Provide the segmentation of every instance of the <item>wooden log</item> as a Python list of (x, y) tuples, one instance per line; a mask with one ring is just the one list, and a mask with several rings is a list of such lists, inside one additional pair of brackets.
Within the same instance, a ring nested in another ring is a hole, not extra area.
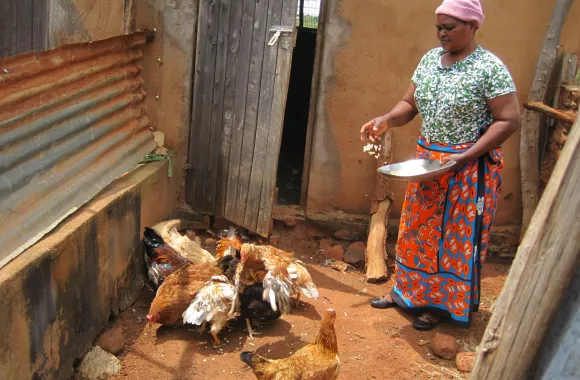
[(530, 103), (524, 103), (524, 108), (529, 110), (536, 111), (564, 122), (571, 124), (573, 124), (576, 118), (561, 111), (548, 106), (541, 102), (532, 102)]
[[(520, 160), (523, 214), (521, 235), (523, 237), (539, 200), (539, 132), (541, 120), (540, 115), (530, 110), (525, 110), (522, 114), (522, 125), (520, 139)], [(528, 102), (541, 102), (545, 100), (549, 82), (556, 62), (557, 52), (561, 34), (565, 21), (573, 0), (557, 0), (553, 12), (537, 65), (534, 79), (528, 95)]]
[(366, 251), (367, 268), (366, 273), (367, 282), (372, 283), (382, 282), (388, 279), (386, 242), (387, 236), (387, 223), (389, 211), (392, 203), (388, 198), (379, 203), (376, 212), (372, 215), (370, 225)]
[(580, 197), (577, 190), (580, 185), (580, 120), (577, 120), (572, 128), (565, 146), (530, 224), (528, 230), (520, 246), (504, 287), (498, 299), (478, 351), (472, 379), (500, 379), (505, 380), (526, 378), (533, 365), (538, 352), (562, 300), (563, 295), (569, 285), (580, 257), (580, 241), (577, 237), (580, 233)]
[[(369, 229), (365, 259), (366, 259), (366, 278), (368, 283), (376, 283), (388, 280), (388, 269), (387, 264), (388, 256), (386, 248), (386, 244), (388, 233), (387, 227), (388, 223), (388, 216), (392, 202), (393, 196), (390, 190), (390, 183), (388, 178), (378, 173), (376, 175), (374, 198), (371, 204), (371, 219)], [(392, 139), (390, 133), (386, 133), (384, 137), (383, 151), (381, 159), (378, 164), (380, 166), (385, 163), (391, 163), (392, 153)]]

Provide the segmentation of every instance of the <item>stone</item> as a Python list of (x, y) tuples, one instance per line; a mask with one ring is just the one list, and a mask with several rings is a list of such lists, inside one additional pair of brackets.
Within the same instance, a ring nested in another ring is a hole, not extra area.
[(365, 259), (366, 245), (361, 242), (354, 242), (348, 247), (344, 256), (344, 260), (345, 262), (354, 266), (358, 266), (365, 263)]
[(456, 366), (458, 371), (466, 373), (470, 373), (473, 369), (476, 357), (476, 353), (474, 352), (462, 352), (457, 354), (456, 361)]
[(269, 240), (271, 246), (278, 247), (279, 245), (280, 240), (280, 236), (276, 235), (272, 235)]
[(209, 217), (205, 216), (200, 221), (199, 219), (195, 220), (189, 220), (187, 221), (187, 225), (188, 229), (192, 230), (201, 231), (205, 231), (209, 229), (211, 225), (211, 221)]
[(329, 236), (329, 234), (323, 229), (322, 228), (312, 224), (308, 224), (306, 231), (309, 237), (316, 237), (320, 238)]
[(340, 260), (326, 259), (330, 262), (326, 264), (328, 265), (327, 266), (335, 270), (345, 273), (352, 269), (353, 267), (345, 262)]
[(283, 222), (284, 226), (288, 228), (293, 228), (297, 227), (298, 224), (298, 220), (294, 218), (287, 218), (283, 220)]
[(93, 347), (93, 349), (84, 357), (79, 366), (79, 373), (83, 379), (92, 380), (98, 380), (107, 378), (111, 376), (115, 376), (119, 374), (121, 369), (121, 362), (113, 355), (105, 351), (99, 347)]
[(104, 332), (96, 341), (95, 345), (101, 348), (107, 352), (114, 355), (120, 352), (124, 347), (125, 342), (124, 331), (120, 326), (114, 326), (114, 327)]
[(451, 336), (443, 334), (436, 334), (434, 338), (431, 341), (431, 346), (435, 354), (445, 359), (450, 360), (455, 358), (457, 350), (457, 344), (455, 339)]
[(335, 245), (325, 250), (322, 254), (324, 257), (336, 260), (341, 261), (343, 260), (344, 252), (344, 248), (340, 245)]
[(319, 243), (319, 250), (323, 251), (333, 246), (334, 242), (331, 238), (322, 238)]
[(360, 235), (357, 231), (350, 230), (344, 229), (342, 229), (335, 232), (334, 235), (335, 238), (341, 240), (351, 241), (355, 241), (359, 239)]
[(215, 239), (211, 238), (207, 238), (205, 241), (205, 245), (208, 246), (212, 247), (216, 246), (216, 242), (217, 243)]

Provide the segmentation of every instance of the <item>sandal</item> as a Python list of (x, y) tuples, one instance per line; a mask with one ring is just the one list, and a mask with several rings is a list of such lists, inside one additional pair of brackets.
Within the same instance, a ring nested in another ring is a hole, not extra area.
[(380, 309), (384, 309), (391, 308), (397, 306), (396, 302), (390, 301), (384, 296), (383, 297), (375, 298), (371, 300), (371, 306), (374, 308)]
[(435, 321), (429, 318), (429, 317), (428, 313), (427, 315), (422, 315), (416, 318), (413, 322), (413, 327), (417, 330), (422, 331), (426, 331), (431, 330), (436, 327), (440, 323), (442, 318), (439, 318), (439, 319)]

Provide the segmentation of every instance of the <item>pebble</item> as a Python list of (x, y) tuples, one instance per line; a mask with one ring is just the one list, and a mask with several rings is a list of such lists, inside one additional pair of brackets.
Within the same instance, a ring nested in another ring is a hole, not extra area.
[(455, 358), (457, 350), (457, 344), (455, 339), (451, 336), (443, 334), (436, 334), (431, 342), (431, 346), (435, 354), (445, 359), (450, 360)]

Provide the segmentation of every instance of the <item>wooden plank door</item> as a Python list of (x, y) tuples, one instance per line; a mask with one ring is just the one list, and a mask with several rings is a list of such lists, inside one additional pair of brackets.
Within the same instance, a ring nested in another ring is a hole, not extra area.
[[(295, 35), (297, 0), (200, 0), (197, 47), (194, 78), (190, 144), (186, 194), (186, 200), (196, 211), (221, 216), (241, 226), (265, 236), (269, 235), (283, 122)], [(272, 46), (267, 44), (274, 34), (271, 29), (279, 26), (290, 27), (294, 32), (281, 34)]]

